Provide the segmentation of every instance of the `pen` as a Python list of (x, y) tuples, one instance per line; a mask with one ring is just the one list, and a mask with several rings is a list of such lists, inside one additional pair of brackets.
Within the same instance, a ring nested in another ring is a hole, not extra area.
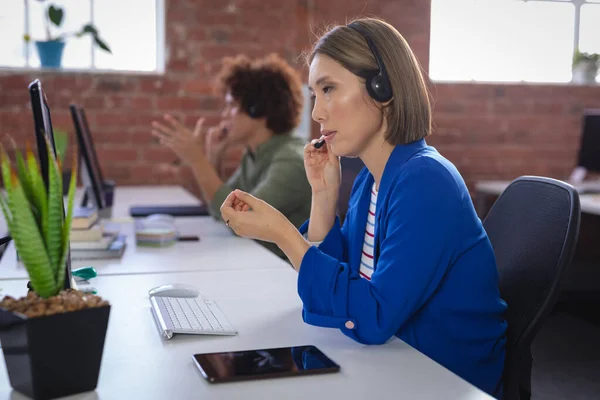
[(320, 149), (325, 143), (324, 136), (321, 136), (320, 140), (314, 144), (314, 146), (316, 149)]

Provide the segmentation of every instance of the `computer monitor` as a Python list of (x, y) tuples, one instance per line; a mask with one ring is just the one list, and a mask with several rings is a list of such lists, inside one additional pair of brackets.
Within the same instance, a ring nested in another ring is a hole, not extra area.
[(70, 110), (76, 133), (79, 150), (82, 161), (81, 164), (81, 175), (83, 184), (86, 192), (81, 206), (91, 205), (100, 211), (106, 208), (105, 198), (103, 188), (103, 179), (101, 170), (95, 150), (85, 115), (77, 105), (71, 103)]
[[(29, 84), (29, 90), (32, 108), (35, 129), (35, 133), (38, 151), (38, 156), (43, 179), (47, 191), (48, 189), (49, 180), (48, 161), (48, 153), (46, 138), (52, 147), (52, 155), (56, 160), (56, 151), (50, 112), (46, 96), (44, 92), (40, 81), (37, 79)], [(64, 286), (65, 289), (73, 287), (71, 269), (70, 249), (66, 259), (66, 270)], [(61, 202), (63, 198), (61, 195)]]
[(93, 138), (86, 114), (86, 113), (83, 107), (80, 106), (78, 107), (83, 125), (84, 130), (87, 134), (88, 141), (90, 145), (91, 151), (92, 161), (94, 165), (95, 170), (97, 171), (98, 177), (103, 184), (105, 183), (104, 175), (96, 152)]
[(576, 187), (580, 193), (589, 192), (600, 192), (600, 186), (599, 182), (583, 182), (588, 172), (600, 173), (600, 110), (585, 110), (583, 117), (580, 144), (577, 160), (577, 164), (567, 181)]
[(584, 114), (580, 148), (578, 158), (578, 166), (584, 167), (587, 171), (600, 172), (600, 110), (586, 110)]

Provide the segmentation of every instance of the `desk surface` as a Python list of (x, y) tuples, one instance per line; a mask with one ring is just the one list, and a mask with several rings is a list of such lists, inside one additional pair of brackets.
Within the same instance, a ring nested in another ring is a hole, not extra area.
[[(512, 181), (480, 181), (475, 184), (476, 192), (484, 194), (495, 195), (497, 196), (501, 194)], [(581, 212), (596, 215), (600, 215), (600, 194), (579, 194), (580, 200)]]
[[(78, 260), (72, 261), (72, 268), (90, 266), (94, 267), (99, 275), (111, 275), (178, 272), (231, 269), (254, 269), (291, 268), (287, 263), (255, 241), (236, 236), (223, 224), (216, 221), (211, 217), (176, 218), (176, 225), (181, 234), (200, 236), (200, 242), (178, 242), (169, 247), (162, 248), (140, 247), (136, 245), (133, 222), (120, 223), (120, 232), (127, 235), (127, 247), (121, 259)], [(27, 278), (26, 269), (18, 261), (13, 241), (7, 247), (0, 261), (0, 280)]]
[[(118, 223), (121, 233), (127, 234), (127, 247), (122, 258), (114, 259), (72, 261), (72, 268), (87, 266), (93, 266), (99, 275), (110, 275), (177, 272), (230, 269), (263, 269), (289, 267), (289, 265), (254, 241), (238, 237), (226, 226), (210, 217), (199, 217), (177, 218), (176, 225), (181, 234), (200, 236), (200, 242), (179, 242), (170, 247), (164, 248), (136, 247), (133, 221), (128, 218), (129, 206), (135, 204), (198, 204), (198, 200), (182, 188), (175, 186), (142, 187), (119, 187), (115, 196), (115, 206), (112, 217), (119, 219), (125, 218), (124, 222)], [(22, 265), (17, 263), (16, 252), (12, 241), (7, 247), (0, 261), (0, 279), (21, 279), (27, 276), (26, 271)]]
[[(365, 346), (352, 341), (337, 330), (316, 327), (303, 323), (301, 316), (301, 302), (296, 293), (297, 275), (291, 268), (277, 270), (207, 271), (198, 273), (156, 274), (133, 276), (102, 276), (93, 281), (100, 295), (111, 302), (112, 306), (98, 387), (95, 392), (69, 397), (75, 399), (209, 399), (277, 399), (342, 399), (388, 398), (399, 395), (408, 399), (492, 399), (490, 397), (396, 338), (381, 346)], [(206, 383), (190, 358), (196, 353), (290, 346), (314, 344), (341, 366), (341, 372), (336, 374), (217, 385)], [(232, 337), (177, 335), (168, 341), (161, 338), (151, 313), (147, 292), (149, 288), (169, 282), (180, 282), (197, 286), (205, 297), (214, 299), (240, 334)], [(0, 359), (0, 399), (25, 399), (10, 388), (4, 361)], [(2, 282), (3, 292), (14, 295), (25, 294), (25, 280)]]

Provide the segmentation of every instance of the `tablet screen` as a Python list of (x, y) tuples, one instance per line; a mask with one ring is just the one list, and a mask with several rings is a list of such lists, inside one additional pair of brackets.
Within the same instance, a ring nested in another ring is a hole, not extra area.
[(291, 347), (202, 354), (194, 354), (193, 359), (204, 377), (210, 382), (221, 382), (259, 379), (290, 376), (335, 372), (339, 371), (340, 367), (314, 346), (297, 346)]

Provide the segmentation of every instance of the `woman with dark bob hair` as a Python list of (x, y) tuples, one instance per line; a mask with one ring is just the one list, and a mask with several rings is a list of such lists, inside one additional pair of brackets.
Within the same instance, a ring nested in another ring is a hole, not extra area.
[[(337, 329), (350, 338), (362, 344), (382, 344), (396, 336), (464, 379), (493, 395), (501, 397), (506, 335), (505, 303), (500, 297), (495, 257), (490, 241), (475, 211), (465, 182), (454, 165), (425, 141), (431, 130), (431, 110), (427, 87), (417, 59), (404, 38), (394, 27), (378, 19), (359, 19), (347, 25), (337, 26), (320, 37), (307, 57), (310, 90), (314, 98), (312, 118), (321, 125), (321, 138), (306, 146), (304, 157), (306, 172), (312, 191), (312, 207), (309, 221), (298, 230), (282, 214), (265, 202), (242, 191), (234, 191), (221, 207), (223, 217), (237, 234), (276, 243), (285, 253), (298, 271), (298, 293), (303, 303), (303, 319), (309, 324)], [(355, 180), (346, 217), (342, 227), (335, 211), (340, 180), (340, 156), (360, 157), (365, 166)]]

